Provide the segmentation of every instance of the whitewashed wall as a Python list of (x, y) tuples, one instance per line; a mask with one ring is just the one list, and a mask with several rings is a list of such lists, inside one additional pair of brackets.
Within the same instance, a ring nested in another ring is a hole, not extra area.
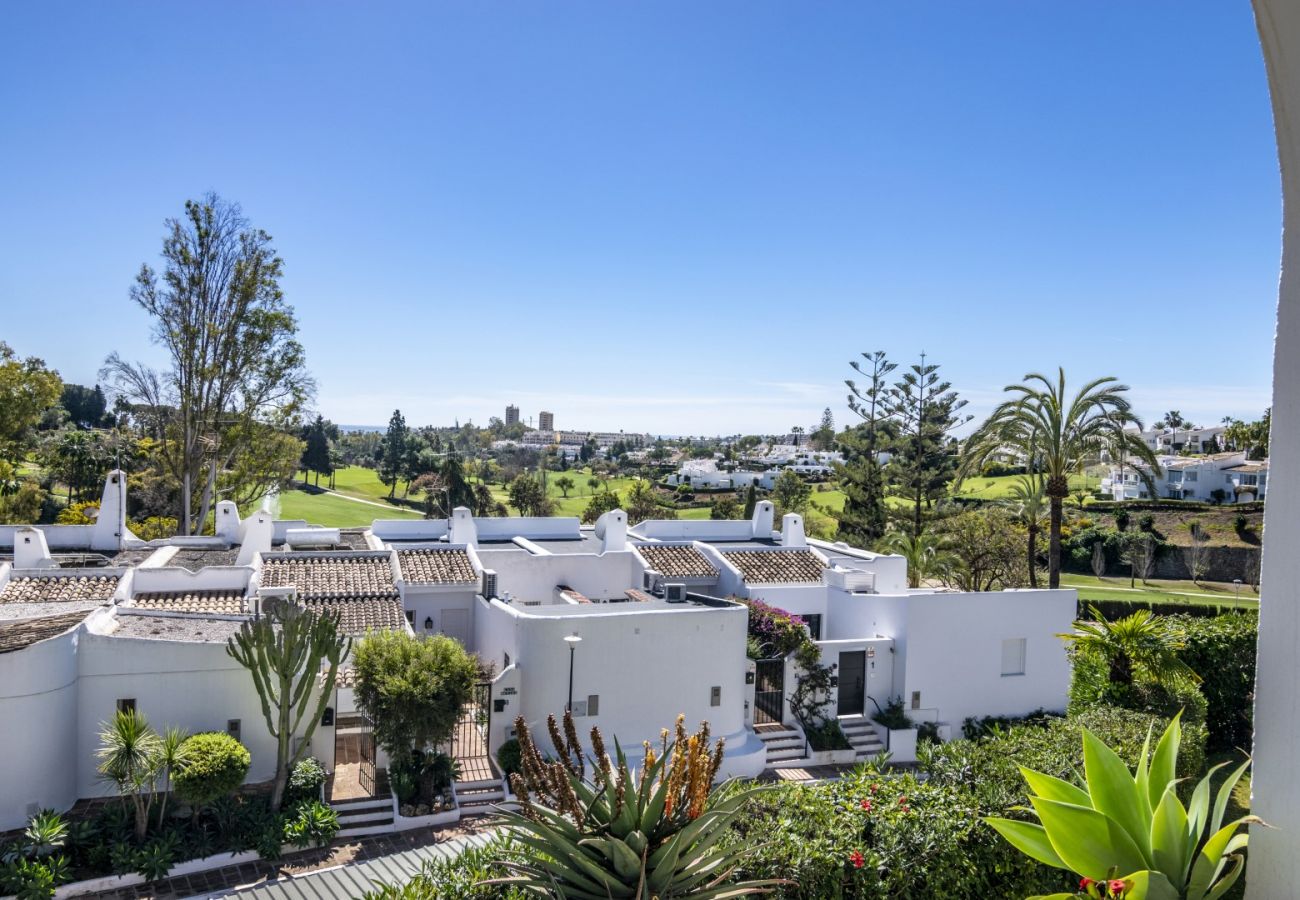
[(533, 555), (515, 550), (506, 551), (480, 548), (477, 553), (484, 568), (496, 571), (498, 578), (498, 596), (507, 592), (518, 601), (535, 600), (549, 603), (556, 585), (566, 584), (593, 600), (621, 597), (628, 588), (641, 588), (643, 570), (640, 560), (631, 550), (611, 551), (601, 554), (567, 554)]

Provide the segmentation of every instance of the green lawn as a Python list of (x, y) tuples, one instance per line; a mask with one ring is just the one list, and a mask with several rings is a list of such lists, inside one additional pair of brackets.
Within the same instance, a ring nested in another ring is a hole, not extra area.
[[(351, 466), (336, 470), (335, 476), (335, 490), (340, 493), (365, 499), (380, 501), (386, 501), (390, 489), (380, 481), (376, 470), (358, 466)], [(404, 486), (399, 483), (398, 492)]]
[[(1010, 497), (1014, 487), (1022, 476), (1012, 475), (993, 478), (977, 477), (969, 478), (963, 483), (960, 491), (955, 492), (952, 496), (987, 500), (1006, 499)], [(1098, 489), (1100, 480), (1096, 475), (1075, 475), (1070, 478), (1070, 490), (1086, 489), (1090, 491)], [(1073, 505), (1073, 499), (1066, 501), (1068, 505)]]
[(1111, 577), (1100, 579), (1094, 576), (1062, 572), (1061, 585), (1078, 589), (1080, 597), (1085, 600), (1131, 600), (1138, 599), (1161, 603), (1208, 604), (1254, 608), (1258, 606), (1258, 598), (1250, 588), (1243, 586), (1239, 596), (1232, 584), (1206, 582), (1195, 584), (1189, 581), (1167, 580), (1152, 580), (1145, 584), (1138, 580), (1135, 591), (1129, 589), (1129, 578)]
[(292, 489), (280, 495), (280, 517), (286, 519), (302, 519), (312, 524), (330, 527), (347, 527), (368, 526), (375, 518), (420, 518), (419, 514), (412, 511), (396, 508), (384, 509), (326, 493), (314, 494)]

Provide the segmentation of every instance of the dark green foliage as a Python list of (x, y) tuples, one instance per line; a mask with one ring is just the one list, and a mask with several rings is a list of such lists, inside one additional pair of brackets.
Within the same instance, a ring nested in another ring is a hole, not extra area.
[(1177, 616), (1177, 626), (1186, 644), (1179, 652), (1180, 658), (1203, 678), (1200, 688), (1206, 702), (1205, 721), (1209, 736), (1209, 749), (1213, 752), (1235, 748), (1250, 748), (1253, 730), (1253, 695), (1255, 679), (1258, 618), (1253, 615), (1228, 614), (1213, 618)]
[(322, 797), (321, 790), (327, 779), (327, 775), (320, 762), (313, 757), (306, 757), (298, 762), (291, 771), (286, 794), (286, 801), (289, 806), (293, 806), (303, 801), (318, 800)]
[(967, 717), (963, 722), (962, 729), (964, 737), (969, 740), (999, 736), (1011, 726), (1028, 724), (1040, 726), (1046, 724), (1045, 720), (1061, 717), (1059, 713), (1050, 712), (1041, 708), (1023, 716), (1001, 716)]
[(180, 799), (196, 807), (202, 807), (223, 796), (231, 794), (243, 783), (251, 762), (249, 751), (237, 740), (224, 732), (209, 732), (192, 735), (181, 744), (183, 764), (171, 774), (172, 788)]
[(362, 896), (362, 900), (522, 900), (526, 895), (521, 890), (501, 885), (489, 885), (482, 882), (509, 876), (509, 871), (503, 863), (517, 863), (525, 861), (522, 852), (507, 838), (495, 838), (483, 847), (472, 847), (451, 858), (436, 857), (424, 863), (419, 873), (411, 880), (402, 885), (386, 884)]
[(1139, 517), (1138, 523), (1140, 531), (1151, 533), (1154, 529), (1154, 515), (1147, 513)]
[(1088, 617), (1090, 608), (1094, 607), (1106, 618), (1111, 620), (1124, 617), (1139, 609), (1149, 609), (1159, 615), (1183, 615), (1196, 618), (1207, 617), (1211, 618), (1223, 615), (1239, 615), (1255, 620), (1258, 614), (1256, 609), (1215, 604), (1162, 602), (1136, 598), (1132, 600), (1124, 599), (1087, 600), (1080, 599), (1076, 617), (1082, 619)]
[(873, 717), (875, 722), (886, 728), (893, 730), (901, 730), (911, 728), (913, 724), (912, 720), (906, 715), (904, 704), (901, 697), (895, 697), (887, 703), (883, 710), (879, 712)]
[(326, 804), (318, 800), (300, 802), (285, 822), (283, 830), (284, 841), (298, 848), (305, 848), (310, 846), (321, 847), (329, 843), (337, 833), (340, 827), (337, 813)]
[(583, 522), (589, 524), (594, 523), (599, 517), (605, 513), (619, 508), (622, 502), (618, 493), (606, 490), (593, 493), (581, 517)]
[(1109, 705), (1170, 718), (1182, 709), (1184, 725), (1205, 725), (1207, 716), (1207, 701), (1197, 685), (1186, 679), (1181, 679), (1166, 687), (1152, 683), (1140, 681), (1132, 685), (1118, 685), (1109, 681), (1107, 664), (1095, 653), (1080, 650), (1074, 654), (1069, 709), (1071, 713), (1082, 712), (1099, 705)]
[(811, 750), (816, 752), (846, 750), (852, 748), (837, 719), (833, 718), (827, 718), (815, 725), (803, 725), (806, 739)]
[(498, 749), (496, 759), (502, 774), (507, 778), (511, 775), (521, 771), (521, 749), (517, 739), (513, 738), (504, 742)]
[(1129, 512), (1125, 509), (1118, 509), (1115, 514), (1116, 529), (1122, 532), (1127, 530), (1131, 517)]

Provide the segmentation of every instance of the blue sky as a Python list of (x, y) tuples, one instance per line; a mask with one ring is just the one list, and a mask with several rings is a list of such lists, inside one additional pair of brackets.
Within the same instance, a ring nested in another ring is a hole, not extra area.
[(145, 318), (126, 295), (141, 262), (156, 263), (165, 218), (209, 188), (241, 203), (250, 219), (276, 237), (325, 416), (344, 423), (382, 423), (396, 406), (414, 423), (485, 420), (513, 400), (527, 416), (553, 409), (558, 426), (682, 433), (770, 431), (811, 423), (826, 405), (847, 422), (842, 383), (857, 352), (879, 348), (906, 362), (924, 350), (981, 413), (1027, 371), (1064, 365), (1072, 377), (1118, 374), (1148, 418), (1172, 406), (1202, 422), (1256, 414), (1268, 403), (1281, 204), (1265, 77), (1248, 2), (745, 2), (5, 4), (0, 20), (0, 339), (50, 362), (69, 380), (90, 382), (107, 352), (157, 361)]

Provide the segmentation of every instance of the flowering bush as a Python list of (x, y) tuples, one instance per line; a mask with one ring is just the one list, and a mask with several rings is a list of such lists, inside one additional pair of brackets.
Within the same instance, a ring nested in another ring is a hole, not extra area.
[(811, 641), (802, 618), (758, 600), (744, 600), (749, 610), (748, 635), (763, 647), (769, 657), (783, 657)]

